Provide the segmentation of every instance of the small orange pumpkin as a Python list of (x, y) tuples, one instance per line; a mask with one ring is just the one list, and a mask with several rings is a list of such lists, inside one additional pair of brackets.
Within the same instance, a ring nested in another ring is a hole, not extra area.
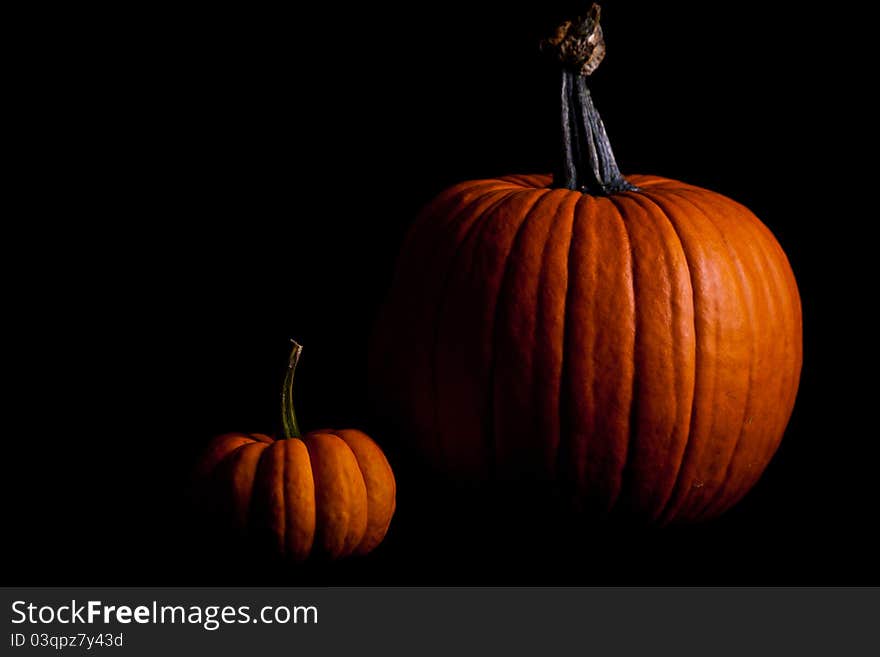
[(195, 474), (203, 501), (229, 525), (281, 558), (302, 562), (312, 554), (333, 559), (370, 552), (382, 541), (387, 531), (396, 506), (396, 482), (391, 468), (381, 449), (368, 435), (356, 429), (320, 430), (301, 435), (292, 403), (292, 382), (301, 347), (295, 342), (284, 384), (282, 416), (285, 436), (278, 440), (262, 434), (229, 433), (214, 438), (201, 457)]

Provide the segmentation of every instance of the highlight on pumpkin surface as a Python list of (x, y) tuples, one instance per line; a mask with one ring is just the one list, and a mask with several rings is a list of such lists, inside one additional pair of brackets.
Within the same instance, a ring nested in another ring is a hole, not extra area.
[(292, 391), (294, 375), (302, 347), (294, 341), (282, 392), (282, 424), (285, 434), (276, 439), (263, 434), (229, 433), (214, 438), (202, 454), (196, 470), (196, 482), (203, 508), (230, 532), (246, 539), (265, 555), (296, 562), (315, 556), (332, 559), (365, 554), (376, 548), (386, 535), (396, 506), (396, 484), (393, 472), (383, 452), (371, 438), (358, 429), (322, 430), (301, 435), (293, 406)]
[(606, 52), (596, 4), (585, 16), (563, 24), (544, 45), (556, 52), (559, 65), (559, 159), (554, 173), (522, 174), (463, 182), (446, 190), (427, 205), (409, 231), (371, 347), (371, 388), (383, 412), (394, 417), (426, 461), (452, 480), (468, 479), (490, 486), (495, 480), (544, 482), (563, 491), (591, 516), (622, 515), (650, 523), (691, 522), (715, 517), (737, 503), (758, 480), (779, 445), (795, 402), (802, 361), (801, 305), (796, 280), (782, 248), (765, 225), (746, 207), (713, 191), (655, 175), (623, 176), (586, 81)]

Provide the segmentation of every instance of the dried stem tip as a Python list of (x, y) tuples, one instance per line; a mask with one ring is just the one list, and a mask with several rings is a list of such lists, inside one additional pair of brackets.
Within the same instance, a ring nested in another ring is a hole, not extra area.
[(554, 36), (544, 41), (541, 47), (553, 50), (564, 67), (584, 76), (589, 76), (596, 70), (603, 59), (606, 51), (604, 39), (600, 23), (601, 8), (597, 3), (593, 3), (586, 15), (571, 21), (566, 21), (557, 28)]

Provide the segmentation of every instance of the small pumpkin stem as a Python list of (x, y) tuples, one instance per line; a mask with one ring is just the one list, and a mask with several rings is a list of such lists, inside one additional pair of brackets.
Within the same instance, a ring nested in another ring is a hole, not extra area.
[(554, 51), (562, 66), (560, 103), (561, 117), (561, 159), (554, 177), (554, 186), (596, 195), (608, 195), (625, 191), (637, 191), (636, 187), (627, 181), (620, 172), (601, 118), (593, 102), (586, 80), (598, 67), (605, 55), (605, 41), (599, 21), (601, 10), (595, 2), (585, 16), (561, 24), (553, 36), (542, 44), (543, 48)]
[(289, 360), (288, 368), (284, 380), (282, 388), (282, 423), (284, 438), (299, 438), (301, 435), (296, 416), (293, 400), (293, 384), (296, 366), (302, 351), (302, 346), (294, 340), (291, 341), (293, 345)]

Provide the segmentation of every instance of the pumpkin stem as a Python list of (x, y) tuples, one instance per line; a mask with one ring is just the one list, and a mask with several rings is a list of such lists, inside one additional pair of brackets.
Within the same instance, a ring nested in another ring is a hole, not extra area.
[(293, 383), (295, 371), (298, 361), (302, 351), (302, 346), (294, 340), (291, 340), (293, 347), (290, 355), (287, 372), (286, 372), (282, 388), (282, 422), (284, 438), (299, 438), (301, 435), (296, 416), (293, 400)]
[(542, 43), (542, 48), (554, 51), (562, 65), (560, 105), (561, 113), (561, 161), (554, 175), (554, 186), (596, 195), (608, 195), (625, 191), (637, 191), (636, 187), (627, 181), (619, 171), (604, 125), (592, 99), (586, 80), (598, 67), (605, 55), (605, 41), (599, 21), (601, 10), (595, 2), (585, 16), (560, 24), (554, 36)]

